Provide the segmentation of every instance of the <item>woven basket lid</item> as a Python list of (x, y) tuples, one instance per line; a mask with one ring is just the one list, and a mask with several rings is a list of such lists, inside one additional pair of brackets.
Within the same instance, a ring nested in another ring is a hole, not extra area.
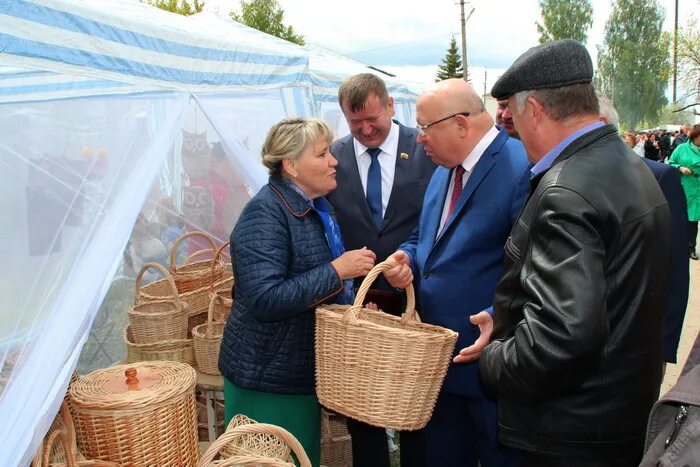
[(187, 392), (194, 390), (197, 375), (191, 366), (176, 362), (154, 361), (122, 365), (94, 371), (73, 384), (69, 392), (72, 403), (79, 407), (98, 409), (113, 410), (143, 408), (164, 403)]

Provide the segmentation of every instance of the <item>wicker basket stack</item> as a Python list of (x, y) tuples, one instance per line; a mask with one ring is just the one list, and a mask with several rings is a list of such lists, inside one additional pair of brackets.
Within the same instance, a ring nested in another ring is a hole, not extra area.
[[(191, 329), (206, 322), (211, 292), (232, 287), (233, 283), (232, 269), (229, 263), (224, 262), (219, 258), (229, 256), (223, 251), (228, 244), (226, 242), (217, 249), (214, 241), (207, 233), (198, 231), (188, 233), (177, 239), (173, 244), (170, 256), (170, 271), (178, 291), (179, 300), (187, 304), (188, 314), (188, 337), (191, 337)], [(169, 282), (165, 279), (159, 279), (137, 290), (137, 294), (142, 302), (149, 302), (167, 300), (171, 295)], [(211, 249), (202, 250), (192, 255), (186, 260), (184, 265), (179, 266), (175, 264), (177, 250), (184, 240), (193, 237), (201, 237), (211, 244)], [(205, 254), (213, 255), (211, 259), (193, 262), (190, 260)]]
[[(193, 364), (195, 360), (192, 341), (188, 337), (188, 305), (180, 300), (175, 283), (168, 270), (155, 263), (147, 263), (141, 269), (136, 280), (135, 304), (128, 312), (130, 324), (124, 329), (123, 337), (127, 351), (126, 358), (126, 363), (163, 360)], [(150, 268), (154, 268), (160, 271), (166, 278), (161, 280), (168, 286), (170, 296), (165, 299), (154, 301), (145, 301), (140, 294), (142, 276)]]
[(70, 388), (70, 397), (74, 413), (78, 446), (85, 455), (92, 458), (133, 466), (188, 467), (196, 465), (198, 456), (197, 443), (197, 426), (195, 404), (195, 372), (190, 366), (175, 362), (144, 362), (131, 365), (122, 365), (95, 371), (83, 377)]
[[(303, 448), (297, 439), (285, 429), (274, 425), (258, 423), (251, 419), (242, 415), (236, 415), (229, 424), (225, 433), (216, 440), (203, 455), (197, 467), (261, 466), (282, 467), (292, 467), (296, 465), (291, 453), (296, 457), (301, 467), (311, 467), (311, 463)], [(215, 460), (218, 456), (220, 460)]]
[(415, 299), (412, 285), (407, 290), (407, 309), (401, 318), (362, 307), (365, 296), (375, 278), (383, 271), (394, 267), (396, 263), (386, 261), (375, 266), (365, 279), (358, 292), (353, 306), (339, 305), (321, 306), (316, 309), (316, 388), (320, 403), (331, 410), (375, 426), (407, 430), (424, 428), (430, 418), (458, 338), (456, 333), (442, 327), (420, 323), (415, 308)]

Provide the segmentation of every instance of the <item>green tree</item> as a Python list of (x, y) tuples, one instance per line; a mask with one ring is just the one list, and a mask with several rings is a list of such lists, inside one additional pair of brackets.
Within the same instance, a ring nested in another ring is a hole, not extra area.
[(540, 34), (539, 43), (542, 44), (553, 41), (563, 39), (573, 39), (585, 44), (587, 40), (587, 34), (593, 22), (593, 9), (590, 0), (540, 0), (539, 3), (542, 19), (542, 23), (536, 23), (538, 33)]
[(601, 90), (612, 99), (619, 113), (621, 121), (629, 128), (636, 128), (640, 122), (657, 122), (661, 110), (668, 102), (665, 94), (671, 71), (669, 56), (670, 37), (662, 31), (664, 13), (656, 0), (616, 0), (609, 18), (606, 24), (604, 44), (598, 51), (598, 72), (597, 83)]
[(674, 124), (681, 125), (693, 121), (693, 113), (688, 110), (681, 110), (683, 106), (676, 104), (670, 104), (661, 109), (657, 124), (658, 123), (663, 124)]
[(679, 101), (685, 101), (684, 105), (679, 106), (679, 111), (690, 109), (696, 115), (700, 115), (700, 28), (696, 19), (691, 17), (683, 27), (679, 30), (677, 50), (678, 72), (678, 81), (680, 86), (685, 91), (680, 97)]
[(463, 68), (461, 58), (460, 51), (457, 45), (454, 35), (451, 39), (446, 55), (442, 61), (442, 65), (438, 65), (438, 70), (436, 76), (436, 82), (451, 78), (463, 78)]
[(266, 33), (303, 46), (305, 43), (303, 36), (295, 32), (292, 26), (287, 26), (283, 24), (284, 11), (281, 8), (276, 0), (241, 0), (241, 14), (231, 11), (230, 16), (233, 20)]
[(158, 8), (167, 11), (187, 16), (201, 12), (206, 4), (200, 3), (199, 0), (194, 0), (191, 5), (188, 0), (141, 0), (141, 1)]

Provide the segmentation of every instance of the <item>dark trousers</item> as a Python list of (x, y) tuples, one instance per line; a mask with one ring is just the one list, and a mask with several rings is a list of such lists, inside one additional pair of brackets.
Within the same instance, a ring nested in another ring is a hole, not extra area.
[(493, 467), (513, 467), (517, 465), (514, 451), (498, 442), (497, 421), (497, 411), (495, 402), (483, 394), (468, 396), (442, 392), (439, 396), (431, 419), (425, 429), (425, 441), (427, 465), (431, 467)]
[[(352, 439), (353, 465), (357, 467), (389, 467), (390, 464), (386, 432), (384, 428), (376, 427), (348, 418), (347, 422), (348, 430)], [(425, 467), (425, 459), (423, 429), (414, 431), (399, 431), (400, 445), (401, 467)]]
[(698, 221), (689, 221), (688, 226), (688, 244), (690, 251), (694, 251), (696, 249), (696, 245), (698, 230)]
[(518, 451), (518, 466), (521, 467), (634, 467), (638, 466), (641, 459), (641, 453), (637, 455), (626, 454), (622, 456), (612, 458), (593, 460), (583, 459), (579, 457), (555, 457), (523, 451)]

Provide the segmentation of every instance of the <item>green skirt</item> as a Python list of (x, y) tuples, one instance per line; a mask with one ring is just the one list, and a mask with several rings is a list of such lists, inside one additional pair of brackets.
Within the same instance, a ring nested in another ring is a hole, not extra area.
[(320, 406), (315, 395), (292, 395), (268, 393), (240, 388), (224, 377), (225, 422), (227, 427), (233, 417), (238, 414), (243, 414), (258, 422), (272, 424), (284, 428), (295, 436), (303, 447), (313, 466), (320, 466)]

